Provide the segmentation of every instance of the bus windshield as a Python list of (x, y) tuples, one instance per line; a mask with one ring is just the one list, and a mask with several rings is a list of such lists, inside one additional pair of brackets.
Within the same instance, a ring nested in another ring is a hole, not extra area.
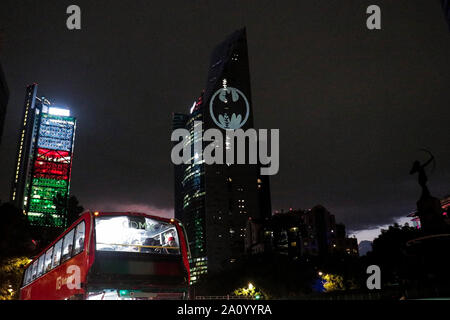
[(134, 252), (162, 254), (180, 254), (179, 241), (178, 234), (174, 225), (164, 222), (141, 216), (101, 216), (95, 218), (96, 240), (96, 251)]

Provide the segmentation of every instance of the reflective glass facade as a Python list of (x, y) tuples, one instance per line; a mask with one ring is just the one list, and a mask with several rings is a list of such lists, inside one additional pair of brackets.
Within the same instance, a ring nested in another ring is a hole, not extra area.
[[(186, 229), (191, 251), (191, 268), (192, 282), (198, 281), (204, 274), (220, 272), (245, 254), (245, 236), (246, 224), (249, 219), (270, 216), (270, 194), (268, 190), (268, 179), (259, 177), (259, 164), (216, 164), (206, 165), (203, 160), (197, 159), (194, 150), (194, 142), (201, 138), (194, 128), (194, 121), (202, 121), (202, 135), (206, 129), (215, 128), (225, 133), (223, 125), (227, 128), (238, 125), (244, 130), (253, 128), (253, 120), (246, 33), (244, 28), (235, 32), (213, 50), (205, 89), (192, 107), (189, 115), (173, 115), (173, 129), (182, 128), (189, 130), (189, 137), (185, 142), (191, 145), (191, 163), (175, 166), (175, 217), (183, 222)], [(237, 102), (231, 106), (225, 105), (227, 101)], [(203, 149), (210, 143), (203, 141)], [(229, 141), (225, 141), (226, 149), (229, 145)], [(229, 94), (220, 94), (222, 90)]]

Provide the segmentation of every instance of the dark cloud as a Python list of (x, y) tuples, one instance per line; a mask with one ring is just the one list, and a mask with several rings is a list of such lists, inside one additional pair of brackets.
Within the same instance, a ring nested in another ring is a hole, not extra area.
[(449, 107), (450, 47), (448, 29), (437, 1), (377, 1), (382, 10), (382, 31), (368, 31), (365, 26), (367, 1), (194, 1), (161, 2), (151, 1), (77, 1), (82, 10), (82, 31), (68, 31), (65, 27), (67, 1), (3, 1), (0, 5), (0, 24), (6, 34), (2, 60), (11, 93), (0, 161), (0, 199), (8, 198), (25, 87), (28, 83), (39, 82), (41, 92), (57, 103), (71, 107), (78, 120), (71, 190), (85, 207), (101, 209), (124, 205), (168, 212), (173, 205), (173, 169), (170, 160), (171, 112), (186, 112), (205, 85), (210, 52), (214, 46), (235, 29), (247, 25), (255, 124), (261, 128), (280, 128), (281, 146), (279, 174), (271, 179), (273, 209), (295, 207), (304, 209), (321, 202), (352, 230), (389, 223), (413, 209), (419, 193), (414, 177), (407, 174), (420, 147), (431, 148), (437, 157), (437, 169), (430, 181), (432, 192), (439, 196), (450, 193)]

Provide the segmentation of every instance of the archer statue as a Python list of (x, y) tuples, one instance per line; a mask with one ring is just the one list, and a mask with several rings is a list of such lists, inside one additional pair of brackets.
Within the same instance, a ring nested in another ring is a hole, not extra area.
[[(422, 188), (422, 198), (429, 197), (431, 196), (426, 184), (428, 180), (425, 169), (432, 161), (434, 161), (434, 157), (429, 150), (421, 149), (421, 150), (426, 152), (430, 155), (430, 159), (428, 160), (423, 164), (421, 164), (418, 160), (414, 161), (412, 168), (410, 171), (410, 174), (414, 174), (418, 171), (418, 182), (419, 184)], [(432, 164), (435, 165), (435, 162)]]

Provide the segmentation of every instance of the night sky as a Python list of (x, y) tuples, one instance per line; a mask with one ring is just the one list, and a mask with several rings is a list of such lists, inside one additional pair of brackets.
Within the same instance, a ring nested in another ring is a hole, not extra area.
[[(248, 39), (255, 127), (280, 129), (280, 171), (271, 180), (273, 210), (310, 207), (321, 203), (352, 231), (390, 223), (414, 210), (420, 192), (416, 177), (408, 174), (414, 159), (425, 160), (426, 156), (419, 148), (430, 148), (436, 157), (436, 169), (430, 178), (430, 191), (438, 198), (450, 194), (450, 71), (450, 34), (438, 1), (423, 0), (385, 1), (346, 0), (274, 1), (60, 1), (30, 1), (2, 0), (0, 6), (0, 24), (5, 38), (0, 58), (11, 93), (2, 144), (0, 148), (0, 200), (8, 199), (14, 164), (26, 84), (39, 83), (39, 93), (57, 105), (69, 107), (78, 120), (73, 163), (71, 191), (87, 210), (136, 210), (173, 216), (173, 166), (170, 159), (171, 112), (187, 112), (205, 86), (210, 54), (215, 45), (236, 29), (246, 26)], [(80, 5), (82, 12), (82, 30), (70, 32), (66, 27), (66, 7), (71, 4)], [(380, 5), (382, 12), (382, 30), (372, 32), (366, 28), (366, 7), (371, 4)]]

